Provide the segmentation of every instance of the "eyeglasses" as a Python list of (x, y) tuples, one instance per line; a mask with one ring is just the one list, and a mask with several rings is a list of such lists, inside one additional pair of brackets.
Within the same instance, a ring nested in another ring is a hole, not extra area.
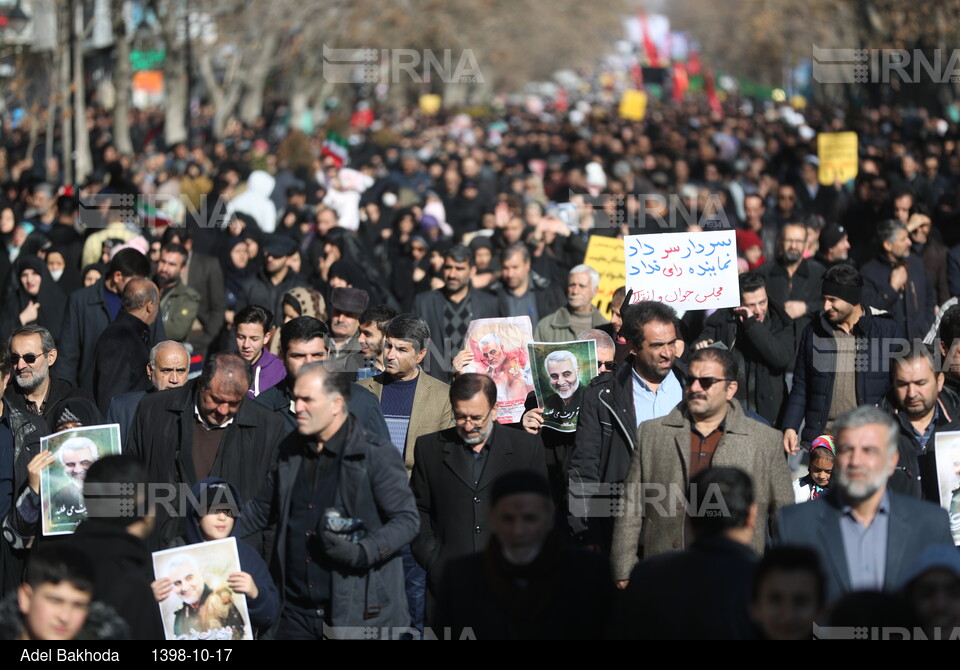
[(11, 358), (11, 362), (15, 367), (21, 359), (28, 365), (32, 366), (41, 356), (49, 353), (45, 351), (41, 355), (31, 353), (22, 355), (11, 353), (10, 358)]
[(492, 412), (493, 408), (482, 417), (465, 416), (454, 414), (454, 421), (457, 426), (464, 426), (469, 423), (476, 427), (485, 423)]
[(616, 361), (598, 361), (598, 369), (603, 370), (605, 369), (609, 371), (613, 371), (616, 366)]
[(237, 516), (237, 512), (230, 508), (220, 508), (218, 509), (212, 509), (207, 511), (207, 515), (216, 515), (223, 514), (229, 518), (234, 518)]
[(686, 380), (686, 387), (693, 387), (694, 382), (698, 382), (703, 390), (709, 390), (716, 382), (729, 382), (734, 380), (724, 378), (706, 377), (688, 377)]

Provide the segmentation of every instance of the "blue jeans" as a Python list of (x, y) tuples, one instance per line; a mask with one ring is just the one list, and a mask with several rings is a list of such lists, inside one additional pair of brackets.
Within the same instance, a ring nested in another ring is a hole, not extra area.
[(416, 628), (422, 635), (424, 624), (425, 595), (426, 583), (426, 571), (418, 565), (413, 556), (409, 544), (402, 549), (403, 563), (405, 578), (405, 589), (410, 617), (410, 628)]

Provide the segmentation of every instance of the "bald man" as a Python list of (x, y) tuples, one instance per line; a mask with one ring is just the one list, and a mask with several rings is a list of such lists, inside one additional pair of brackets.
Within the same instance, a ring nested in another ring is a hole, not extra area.
[(116, 319), (102, 333), (95, 348), (94, 391), (96, 400), (101, 412), (106, 412), (113, 397), (130, 391), (147, 390), (150, 386), (148, 380), (144, 379), (143, 372), (149, 360), (150, 350), (150, 325), (157, 319), (159, 302), (159, 290), (153, 282), (145, 279), (133, 279), (125, 285), (122, 295), (121, 310)]
[(156, 345), (150, 350), (149, 361), (146, 366), (145, 373), (150, 385), (149, 389), (133, 391), (111, 398), (105, 419), (108, 424), (116, 423), (120, 426), (121, 443), (125, 444), (136, 409), (140, 402), (147, 393), (180, 387), (187, 383), (188, 379), (190, 356), (183, 344), (172, 340), (166, 340)]

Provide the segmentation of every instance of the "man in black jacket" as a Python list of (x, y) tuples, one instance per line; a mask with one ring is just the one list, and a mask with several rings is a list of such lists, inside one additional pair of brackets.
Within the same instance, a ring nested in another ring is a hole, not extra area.
[(505, 248), (502, 253), (500, 281), (490, 286), (490, 290), (496, 294), (499, 316), (529, 316), (534, 330), (540, 319), (560, 309), (567, 301), (563, 290), (531, 271), (531, 258), (529, 250), (524, 243), (518, 242)]
[(144, 373), (149, 363), (151, 343), (149, 339), (150, 325), (156, 320), (159, 313), (159, 294), (157, 286), (149, 280), (139, 279), (128, 282), (123, 292), (121, 311), (114, 322), (105, 329), (98, 340), (95, 352), (94, 384), (96, 400), (101, 412), (106, 413), (112, 397), (132, 391), (149, 389), (150, 385)]
[(783, 307), (787, 314), (797, 321), (798, 332), (807, 322), (809, 317), (820, 309), (820, 283), (825, 269), (814, 260), (803, 258), (803, 252), (806, 247), (808, 229), (801, 222), (785, 224), (779, 233), (777, 257), (761, 266), (757, 271), (765, 278), (768, 297)]
[(749, 475), (740, 469), (731, 467), (713, 467), (700, 472), (690, 481), (687, 514), (694, 538), (688, 549), (659, 555), (640, 562), (634, 569), (624, 596), (624, 604), (618, 637), (644, 640), (723, 639), (752, 639), (755, 633), (747, 615), (753, 572), (757, 557), (751, 546), (758, 513), (753, 484)]
[(291, 270), (288, 264), (289, 258), (298, 252), (296, 241), (286, 235), (269, 235), (263, 247), (264, 264), (262, 269), (243, 283), (238, 300), (237, 309), (256, 304), (271, 310), (275, 317), (274, 326), (282, 325), (283, 310), (282, 299), (285, 292), (298, 287), (308, 287), (306, 280), (300, 275)]
[(431, 332), (431, 343), (423, 368), (428, 374), (446, 383), (452, 379), (452, 357), (463, 348), (467, 328), (472, 320), (498, 317), (497, 300), (491, 294), (471, 289), (471, 280), (475, 273), (472, 253), (465, 245), (455, 245), (445, 253), (442, 275), (444, 282), (443, 288), (421, 293), (415, 297), (413, 312), (425, 320)]
[(862, 266), (861, 270), (864, 280), (863, 300), (865, 304), (888, 311), (900, 326), (908, 339), (923, 338), (933, 322), (937, 305), (935, 288), (929, 279), (922, 260), (911, 252), (911, 243), (906, 225), (899, 221), (890, 219), (882, 222), (877, 230), (877, 241), (880, 251), (877, 257)]
[(717, 311), (707, 319), (704, 330), (693, 348), (698, 349), (713, 345), (722, 345), (733, 352), (739, 361), (740, 377), (736, 397), (745, 408), (758, 413), (771, 425), (776, 425), (786, 395), (785, 374), (792, 364), (795, 351), (793, 322), (780, 306), (768, 299), (763, 277), (753, 271), (739, 276), (741, 306)]
[[(251, 498), (256, 495), (273, 461), (278, 444), (286, 432), (283, 419), (246, 396), (252, 374), (248, 364), (236, 354), (214, 354), (205, 361), (203, 374), (194, 382), (182, 387), (146, 395), (139, 405), (130, 434), (128, 453), (144, 463), (152, 482), (194, 485), (208, 476), (217, 476), (232, 482), (242, 497)], [(169, 540), (181, 533), (179, 519), (166, 520), (161, 513), (161, 540)]]
[[(131, 279), (149, 277), (151, 270), (149, 259), (135, 249), (123, 249), (113, 257), (103, 278), (93, 285), (74, 291), (69, 297), (59, 344), (60, 354), (59, 376), (74, 385), (92, 392), (95, 365), (94, 350), (98, 339), (109, 323), (117, 317), (121, 306), (123, 289)], [(166, 339), (161, 319), (151, 325), (151, 341), (158, 342)]]
[(5, 400), (18, 410), (40, 416), (49, 426), (54, 424), (66, 400), (75, 396), (93, 402), (93, 397), (85, 390), (76, 388), (65, 380), (53, 377), (51, 369), (58, 360), (58, 348), (48, 330), (36, 324), (19, 327), (10, 338), (10, 351), (12, 370), (11, 382), (5, 392)]
[(890, 480), (890, 489), (940, 504), (940, 492), (935, 453), (936, 433), (960, 430), (960, 396), (944, 385), (944, 374), (940, 372), (929, 350), (921, 342), (909, 342), (907, 351), (893, 359), (891, 372), (892, 384), (889, 394), (879, 403), (879, 407), (892, 414), (899, 430), (898, 444), (900, 454), (898, 466)]
[(683, 398), (683, 373), (678, 365), (683, 349), (676, 312), (669, 306), (652, 300), (622, 307), (622, 332), (633, 353), (617, 366), (613, 373), (597, 376), (586, 390), (579, 414), (575, 446), (569, 462), (569, 497), (571, 530), (581, 543), (609, 552), (613, 529), (610, 503), (619, 497), (619, 487), (626, 477), (635, 445), (636, 429), (642, 421), (667, 415)]
[[(149, 479), (143, 467), (130, 456), (104, 456), (93, 464), (87, 472), (84, 487), (84, 499), (87, 507), (88, 519), (80, 525), (68, 541), (88, 556), (95, 568), (95, 590), (98, 599), (113, 607), (131, 628), (131, 640), (160, 640), (164, 638), (161, 616), (150, 585), (153, 580), (152, 559), (145, 540), (152, 531), (156, 520), (153, 501), (148, 496), (147, 486)], [(125, 491), (121, 485), (130, 485), (130, 492)], [(120, 510), (129, 510), (132, 514), (120, 514)]]
[(537, 639), (541, 640), (600, 639), (605, 637), (615, 595), (607, 563), (601, 555), (568, 546), (553, 528), (554, 506), (547, 481), (535, 472), (518, 471), (505, 474), (494, 483), (490, 495), (490, 518), (491, 540), (484, 551), (452, 560), (445, 569), (439, 592), (435, 629), (449, 630), (449, 639), (460, 639), (468, 629), (475, 639)]

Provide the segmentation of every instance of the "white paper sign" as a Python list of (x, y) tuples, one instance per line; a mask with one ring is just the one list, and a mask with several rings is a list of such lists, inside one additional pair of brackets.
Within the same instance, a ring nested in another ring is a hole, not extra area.
[(626, 279), (627, 290), (632, 290), (631, 304), (648, 300), (654, 300), (670, 305), (678, 311), (714, 309), (740, 306), (735, 232), (731, 230), (687, 233), (670, 233), (628, 236), (624, 238)]

